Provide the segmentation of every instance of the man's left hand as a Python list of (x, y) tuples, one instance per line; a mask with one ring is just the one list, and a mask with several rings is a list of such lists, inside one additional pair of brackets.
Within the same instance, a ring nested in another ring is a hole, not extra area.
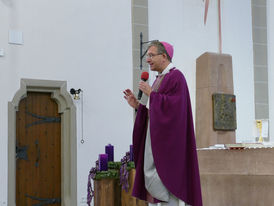
[(148, 83), (141, 80), (139, 83), (139, 88), (142, 92), (148, 96), (150, 96), (150, 95), (152, 91), (152, 89)]

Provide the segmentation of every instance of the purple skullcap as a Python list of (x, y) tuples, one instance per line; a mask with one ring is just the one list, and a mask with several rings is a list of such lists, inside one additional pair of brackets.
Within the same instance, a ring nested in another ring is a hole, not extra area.
[(169, 56), (172, 61), (173, 55), (173, 46), (170, 44), (166, 42), (162, 41), (160, 42), (162, 43), (164, 47), (167, 52), (167, 53)]

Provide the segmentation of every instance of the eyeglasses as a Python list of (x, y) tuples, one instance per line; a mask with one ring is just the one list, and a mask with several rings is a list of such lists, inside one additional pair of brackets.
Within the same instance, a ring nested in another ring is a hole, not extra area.
[(156, 56), (163, 54), (161, 53), (159, 54), (148, 54), (146, 55), (146, 59), (151, 59)]

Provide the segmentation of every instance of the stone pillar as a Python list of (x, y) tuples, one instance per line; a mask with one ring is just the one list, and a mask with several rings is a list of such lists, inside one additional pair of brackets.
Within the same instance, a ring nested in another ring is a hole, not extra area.
[(197, 148), (201, 148), (208, 147), (211, 145), (220, 144), (235, 143), (235, 131), (225, 131), (217, 130), (219, 131), (213, 129), (213, 109), (212, 94), (217, 93), (232, 94), (234, 93), (233, 86), (232, 61), (231, 55), (226, 54), (222, 54), (212, 53), (206, 52), (199, 57), (196, 61), (196, 120), (195, 124), (196, 136), (196, 140)]

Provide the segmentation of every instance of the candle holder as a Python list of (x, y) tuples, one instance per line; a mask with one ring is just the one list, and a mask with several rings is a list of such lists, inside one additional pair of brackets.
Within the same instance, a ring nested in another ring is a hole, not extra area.
[[(102, 157), (103, 157), (103, 163), (107, 165), (107, 171), (101, 170), (97, 172), (95, 177), (94, 178), (94, 206), (121, 206), (121, 189), (119, 183), (119, 172), (117, 169), (113, 169), (117, 167), (119, 168), (119, 164), (117, 163), (112, 162), (108, 162), (108, 157), (107, 153), (100, 156), (102, 161)], [(100, 160), (99, 162), (99, 169), (100, 167)]]
[(148, 204), (146, 201), (140, 200), (136, 198), (131, 195), (132, 194), (135, 177), (136, 169), (135, 171), (135, 166), (133, 161), (130, 161), (130, 152), (127, 152), (125, 157), (121, 160), (122, 163), (120, 171), (120, 182), (122, 186), (121, 197), (121, 206), (129, 206), (127, 205), (134, 206), (148, 206)]
[(106, 171), (98, 171), (94, 180), (94, 206), (121, 206), (121, 189), (119, 183), (119, 172), (116, 170), (110, 170)]
[(259, 134), (260, 134), (258, 142), (261, 143), (263, 142), (262, 131), (262, 120), (256, 120), (256, 126), (259, 130)]

